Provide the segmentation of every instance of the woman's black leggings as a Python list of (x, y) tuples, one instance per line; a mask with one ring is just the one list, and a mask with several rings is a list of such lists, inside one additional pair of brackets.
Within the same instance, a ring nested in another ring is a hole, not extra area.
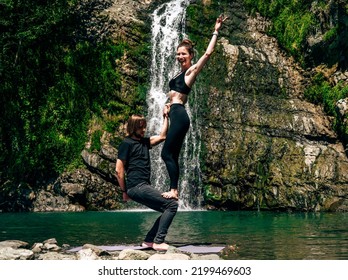
[(179, 156), (184, 139), (190, 125), (190, 120), (183, 104), (171, 104), (170, 113), (169, 111), (170, 124), (165, 142), (162, 149), (161, 156), (166, 165), (167, 170), (169, 174), (170, 182), (170, 189), (178, 189), (179, 173)]

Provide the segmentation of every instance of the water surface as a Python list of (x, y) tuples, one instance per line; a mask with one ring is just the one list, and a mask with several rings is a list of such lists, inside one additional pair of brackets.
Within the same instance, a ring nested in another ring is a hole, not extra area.
[[(237, 245), (239, 251), (230, 258), (240, 259), (323, 259), (348, 259), (348, 213), (286, 213), (233, 211), (229, 212), (205, 211), (179, 211), (173, 222), (166, 240), (173, 245), (202, 244)], [(147, 231), (159, 214), (152, 211), (118, 211), (114, 212), (51, 213), (0, 213), (0, 241), (13, 239), (25, 241), (31, 244), (44, 241), (49, 238), (57, 238), (58, 245), (67, 244), (74, 246), (80, 246), (87, 243), (98, 245), (139, 244), (143, 239)]]

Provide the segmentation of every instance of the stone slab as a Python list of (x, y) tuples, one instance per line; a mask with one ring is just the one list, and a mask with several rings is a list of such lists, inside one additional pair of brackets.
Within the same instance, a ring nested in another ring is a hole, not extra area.
[[(177, 249), (184, 252), (200, 254), (217, 253), (218, 253), (225, 248), (221, 246), (209, 246), (189, 245), (185, 245), (187, 246), (176, 247), (176, 250)], [(99, 248), (106, 251), (121, 251), (126, 249), (141, 250), (145, 250), (150, 248), (145, 248), (141, 246), (125, 245), (113, 245), (111, 246), (96, 246)], [(69, 250), (67, 251), (72, 252), (76, 252), (82, 249), (83, 248), (81, 245), (80, 247), (76, 247)]]
[(178, 249), (185, 252), (202, 254), (213, 253), (218, 253), (226, 247), (214, 246), (204, 246), (186, 245), (188, 246), (177, 247), (177, 249)]

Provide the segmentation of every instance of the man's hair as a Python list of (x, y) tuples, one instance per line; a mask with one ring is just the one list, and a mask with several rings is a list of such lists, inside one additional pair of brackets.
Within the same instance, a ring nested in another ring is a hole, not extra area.
[(127, 124), (126, 129), (127, 136), (131, 136), (130, 137), (134, 135), (138, 129), (146, 127), (147, 123), (145, 117), (141, 115), (132, 115), (128, 120)]

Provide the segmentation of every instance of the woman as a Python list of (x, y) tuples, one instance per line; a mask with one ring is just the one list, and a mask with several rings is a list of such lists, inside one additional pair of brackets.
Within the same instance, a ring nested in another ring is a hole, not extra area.
[(169, 103), (165, 105), (169, 113), (170, 121), (170, 125), (165, 143), (164, 143), (161, 156), (166, 165), (170, 180), (170, 191), (162, 193), (162, 196), (166, 198), (171, 198), (178, 199), (179, 164), (179, 155), (186, 134), (190, 125), (190, 121), (184, 106), (187, 102), (188, 96), (197, 76), (209, 59), (214, 50), (217, 40), (218, 32), (222, 25), (222, 24), (227, 18), (222, 14), (217, 18), (213, 35), (204, 55), (198, 60), (196, 64), (192, 64), (192, 60), (194, 56), (193, 46), (191, 41), (186, 39), (181, 42), (177, 48), (176, 58), (181, 66), (181, 72), (169, 82), (170, 92), (168, 93)]

